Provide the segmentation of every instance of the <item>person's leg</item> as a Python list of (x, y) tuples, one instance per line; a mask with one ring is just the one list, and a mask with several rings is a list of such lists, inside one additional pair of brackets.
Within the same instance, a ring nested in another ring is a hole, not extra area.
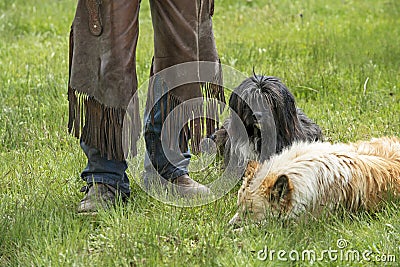
[[(162, 133), (163, 123), (162, 114), (167, 114), (171, 111), (167, 109), (167, 95), (164, 95), (161, 99), (154, 104), (153, 111), (154, 115), (151, 115), (151, 112), (145, 116), (145, 138), (146, 144), (144, 185), (147, 190), (156, 190), (160, 188), (153, 188), (160, 185), (162, 190), (167, 185), (167, 181), (172, 182), (175, 186), (173, 189), (176, 194), (185, 197), (191, 197), (197, 195), (210, 195), (209, 188), (191, 179), (188, 174), (188, 168), (191, 156), (189, 149), (182, 150), (178, 145), (174, 148), (170, 147), (170, 135), (167, 140), (162, 141), (162, 136), (169, 136), (166, 133)], [(184, 142), (188, 142), (188, 138), (181, 134), (179, 140)]]
[[(150, 0), (150, 4), (154, 31), (154, 60), (152, 66), (151, 77), (145, 119), (145, 138), (147, 151), (145, 161), (145, 185), (149, 183), (148, 179), (157, 173), (165, 179), (181, 186), (181, 195), (192, 195), (198, 193), (210, 193), (208, 188), (192, 180), (188, 175), (188, 167), (190, 160), (190, 152), (187, 146), (190, 136), (200, 132), (201, 123), (192, 123), (197, 127), (191, 127), (190, 135), (184, 126), (185, 134), (180, 133), (184, 124), (191, 120), (190, 116), (200, 114), (197, 108), (187, 112), (181, 112), (186, 108), (180, 105), (189, 100), (202, 96), (200, 83), (198, 79), (181, 84), (174, 88), (162, 88), (171, 83), (171, 79), (187, 79), (191, 77), (196, 77), (200, 74), (198, 67), (187, 73), (184, 69), (175, 68), (169, 69), (171, 74), (160, 74), (163, 70), (181, 63), (194, 62), (193, 66), (198, 66), (197, 62), (201, 60), (218, 61), (214, 40), (211, 29), (211, 9), (209, 0), (193, 1), (163, 0), (164, 1)], [(172, 115), (172, 123), (165, 125), (165, 120), (175, 106), (178, 112)], [(202, 34), (207, 34), (208, 38), (203, 38)], [(166, 133), (161, 132), (164, 125)], [(207, 44), (199, 44), (200, 40)]]
[[(153, 86), (155, 93), (155, 98), (161, 98), (155, 102), (151, 111), (145, 114), (144, 121), (145, 130), (144, 132), (146, 144), (145, 169), (146, 174), (148, 175), (156, 171), (162, 177), (167, 180), (172, 181), (176, 178), (183, 175), (188, 174), (188, 164), (189, 166), (191, 156), (188, 147), (185, 151), (181, 151), (177, 146), (174, 150), (170, 146), (168, 140), (162, 142), (161, 139), (162, 129), (164, 120), (163, 115), (166, 116), (169, 112), (167, 102), (167, 93), (162, 96), (160, 92), (164, 92), (167, 91), (161, 88), (162, 84), (160, 80), (154, 78)], [(184, 138), (182, 135), (180, 138)]]
[[(78, 206), (78, 212), (95, 212), (100, 208), (107, 207), (113, 204), (119, 195), (124, 201), (130, 194), (129, 180), (126, 174), (127, 164), (124, 159), (122, 139), (123, 118), (129, 102), (136, 91), (137, 87), (135, 54), (138, 37), (138, 16), (140, 4), (140, 0), (123, 0), (119, 1), (109, 0), (98, 1), (92, 0), (79, 0), (71, 29), (70, 48), (69, 97), (70, 107), (69, 131), (74, 133), (76, 137), (80, 137), (81, 147), (87, 158), (87, 165), (80, 175), (87, 185), (83, 191), (87, 193)], [(139, 115), (136, 111), (137, 118), (134, 122), (139, 121)], [(140, 129), (140, 123), (133, 125)], [(86, 122), (82, 128), (82, 121)]]
[(81, 147), (87, 157), (88, 161), (86, 168), (81, 172), (81, 177), (87, 184), (87, 186), (83, 187), (81, 191), (86, 193), (85, 197), (81, 201), (78, 207), (78, 212), (82, 213), (91, 212), (95, 212), (100, 208), (107, 208), (111, 205), (113, 205), (118, 197), (125, 202), (130, 195), (130, 189), (129, 180), (125, 172), (127, 165), (125, 161), (111, 160), (107, 159), (107, 157), (102, 156), (99, 150), (95, 148), (87, 146), (84, 142), (81, 141)]
[(89, 187), (94, 183), (101, 184), (105, 184), (109, 185), (117, 190), (125, 196), (130, 196), (130, 186), (128, 177), (126, 173), (127, 165), (126, 161), (110, 160), (105, 157), (101, 155), (98, 149), (87, 146), (84, 142), (81, 141), (81, 147), (85, 154), (88, 160), (86, 168), (81, 172), (81, 178), (86, 182)]

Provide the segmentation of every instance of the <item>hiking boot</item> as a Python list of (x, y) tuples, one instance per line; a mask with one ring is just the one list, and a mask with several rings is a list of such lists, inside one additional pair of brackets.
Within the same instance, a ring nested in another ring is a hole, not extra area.
[(78, 206), (78, 213), (95, 213), (101, 209), (108, 209), (113, 206), (116, 202), (117, 195), (118, 193), (122, 197), (122, 201), (126, 200), (128, 196), (125, 194), (120, 194), (116, 189), (109, 185), (105, 184), (98, 183), (96, 184), (92, 184), (88, 186), (84, 186), (80, 191), (86, 193), (85, 197), (83, 198)]
[(211, 190), (207, 187), (193, 180), (186, 174), (185, 174), (174, 179), (172, 183), (177, 186), (175, 188), (175, 193), (180, 196), (183, 197), (206, 196), (210, 196), (212, 195)]

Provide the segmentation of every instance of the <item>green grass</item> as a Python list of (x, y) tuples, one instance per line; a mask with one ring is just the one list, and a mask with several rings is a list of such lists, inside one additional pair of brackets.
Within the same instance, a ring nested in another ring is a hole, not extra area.
[[(276, 250), (314, 250), (319, 253), (330, 248), (337, 249), (336, 242), (339, 238), (348, 240), (347, 249), (372, 250), (372, 262), (326, 261), (314, 262), (318, 266), (343, 266), (380, 265), (377, 255), (394, 254), (398, 263), (388, 263), (396, 267), (400, 261), (400, 228), (399, 201), (389, 204), (381, 211), (374, 214), (340, 214), (296, 224), (282, 225), (279, 221), (271, 220), (262, 225), (250, 225), (241, 233), (234, 232), (226, 223), (235, 212), (236, 188), (223, 198), (209, 205), (193, 208), (176, 208), (159, 202), (146, 195), (136, 184), (132, 183), (133, 195), (128, 205), (109, 212), (102, 212), (95, 218), (77, 216), (76, 206), (82, 196), (78, 190), (83, 184), (78, 175), (86, 163), (77, 141), (66, 132), (67, 117), (68, 34), (77, 1), (68, 0), (54, 1), (37, 0), (25, 1), (1, 0), (0, 5), (0, 252), (0, 266), (156, 266), (160, 265), (195, 266), (263, 266), (312, 265), (309, 261), (299, 262), (261, 261), (257, 259), (257, 253), (265, 247)], [(222, 0), (215, 3), (214, 28), (218, 48), (222, 62), (250, 75), (254, 66), (257, 73), (279, 76), (295, 95), (299, 106), (322, 127), (327, 139), (333, 142), (367, 139), (373, 136), (400, 135), (400, 2), (395, 0), (377, 1), (308, 0), (302, 1)], [(152, 29), (148, 1), (143, 1), (140, 16), (140, 37), (137, 55), (139, 84), (147, 80), (152, 52)], [(204, 180), (202, 173), (195, 173), (195, 179)], [(140, 177), (140, 169), (130, 177)], [(145, 92), (140, 93), (144, 101)]]

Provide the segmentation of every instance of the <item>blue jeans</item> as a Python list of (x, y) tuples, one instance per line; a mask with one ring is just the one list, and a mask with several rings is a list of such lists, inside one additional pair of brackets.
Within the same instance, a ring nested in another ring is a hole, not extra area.
[(159, 175), (166, 179), (171, 181), (176, 178), (185, 174), (188, 174), (188, 166), (190, 162), (191, 155), (189, 149), (185, 151), (181, 152), (179, 148), (171, 149), (168, 143), (164, 143), (164, 148), (161, 139), (162, 129), (163, 125), (161, 107), (164, 109), (163, 114), (168, 114), (167, 105), (167, 94), (164, 94), (153, 106), (154, 115), (153, 122), (150, 113), (145, 114), (144, 122), (145, 128), (144, 137), (145, 135), (146, 151), (144, 164), (145, 170), (145, 184), (147, 183), (146, 179), (149, 179), (156, 170)]
[(86, 168), (81, 172), (81, 177), (89, 186), (93, 183), (100, 183), (107, 184), (115, 188), (121, 192), (129, 196), (130, 192), (129, 180), (126, 173), (127, 165), (126, 161), (108, 160), (107, 157), (102, 156), (99, 150), (95, 148), (87, 146), (84, 142), (81, 141), (81, 147), (87, 157), (88, 161)]
[[(189, 150), (183, 152), (170, 150), (166, 143), (168, 159), (162, 148), (161, 141), (162, 119), (160, 102), (163, 101), (164, 113), (162, 114), (167, 114), (167, 95), (165, 95), (153, 106), (154, 116), (154, 125), (151, 121), (149, 113), (144, 117), (146, 150), (144, 167), (145, 169), (144, 183), (148, 185), (147, 179), (151, 179), (156, 172), (164, 178), (171, 181), (177, 177), (188, 173), (188, 167), (191, 156)], [(101, 156), (100, 152), (96, 148), (88, 147), (85, 143), (81, 142), (82, 149), (86, 155), (88, 160), (86, 168), (82, 172), (80, 177), (90, 185), (92, 182), (108, 184), (122, 192), (129, 195), (130, 191), (129, 179), (126, 173), (127, 165), (126, 161), (109, 160), (105, 157)]]

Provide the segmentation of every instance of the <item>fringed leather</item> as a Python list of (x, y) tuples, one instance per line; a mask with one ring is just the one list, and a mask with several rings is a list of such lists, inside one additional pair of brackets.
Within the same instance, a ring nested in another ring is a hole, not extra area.
[[(107, 156), (108, 159), (114, 159), (122, 161), (129, 155), (135, 156), (137, 153), (137, 148), (136, 143), (139, 138), (141, 126), (138, 106), (133, 105), (132, 110), (127, 113), (126, 109), (118, 108), (108, 107), (100, 103), (94, 98), (73, 88), (69, 80), (68, 85), (69, 117), (68, 124), (68, 131), (77, 138), (81, 138), (87, 145), (97, 148), (103, 156)], [(69, 79), (71, 76), (71, 70), (74, 44), (73, 39), (74, 36), (73, 27), (71, 27), (69, 45)], [(134, 104), (138, 103), (137, 99), (134, 99)]]
[[(122, 161), (129, 155), (135, 156), (137, 153), (136, 143), (139, 138), (141, 128), (139, 115), (137, 110), (128, 113), (129, 117), (125, 117), (126, 113), (126, 109), (108, 107), (100, 103), (92, 97), (77, 91), (69, 86), (68, 94), (69, 104), (69, 118), (68, 129), (75, 137), (79, 138), (89, 146), (97, 148), (103, 156), (107, 156), (108, 159), (114, 159)], [(124, 129), (124, 121), (126, 124)]]
[[(203, 138), (211, 136), (216, 130), (218, 128), (219, 116), (223, 111), (225, 106), (225, 102), (224, 89), (222, 85), (222, 71), (220, 70), (217, 74), (213, 82), (203, 83), (199, 85), (204, 101), (191, 104), (187, 106), (182, 103), (183, 102), (176, 94), (168, 91), (167, 110), (175, 110), (173, 116), (167, 125), (166, 133), (169, 135), (163, 138), (169, 138), (168, 141), (171, 149), (176, 148), (178, 144), (181, 151), (186, 151), (188, 148), (188, 140), (190, 139), (191, 152), (197, 155), (200, 151), (200, 143)], [(182, 127), (178, 137), (176, 131)], [(164, 122), (165, 117), (164, 114), (162, 117)], [(175, 143), (179, 140), (179, 144)]]
[[(162, 94), (167, 93), (167, 111), (175, 110), (172, 116), (164, 127), (167, 127), (162, 138), (165, 138), (171, 149), (179, 147), (182, 151), (186, 151), (189, 145), (188, 140), (190, 139), (191, 152), (197, 155), (200, 151), (200, 145), (202, 138), (211, 136), (215, 132), (219, 125), (219, 116), (224, 110), (226, 101), (225, 101), (221, 63), (219, 62), (219, 68), (214, 77), (212, 82), (207, 82), (199, 83), (198, 87), (204, 100), (196, 103), (191, 102), (190, 105), (185, 105), (183, 100), (179, 97), (179, 90), (173, 90), (166, 92), (167, 85), (163, 84), (160, 88), (163, 90)], [(148, 103), (154, 103), (154, 93), (149, 90), (149, 96), (151, 99)], [(162, 115), (163, 123), (169, 114), (164, 114), (163, 103), (161, 107)], [(154, 113), (151, 109), (151, 120), (154, 124)], [(149, 88), (154, 88), (153, 80)], [(180, 133), (176, 132), (180, 129)]]

